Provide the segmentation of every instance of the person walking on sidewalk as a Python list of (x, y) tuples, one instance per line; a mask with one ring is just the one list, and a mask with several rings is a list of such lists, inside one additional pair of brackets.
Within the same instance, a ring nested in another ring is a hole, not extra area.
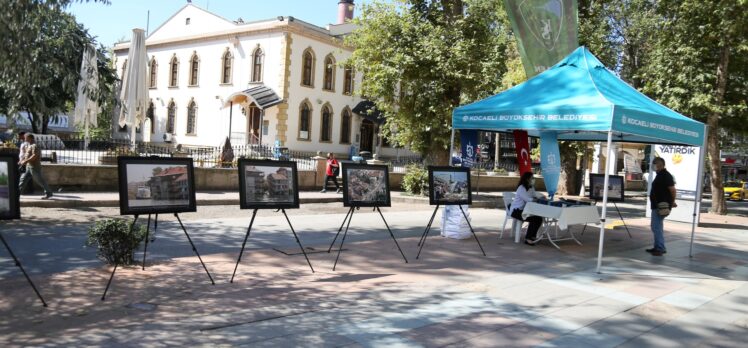
[(336, 189), (336, 193), (340, 193), (342, 192), (337, 181), (337, 177), (339, 173), (339, 162), (335, 158), (334, 153), (327, 153), (326, 177), (323, 186), (322, 190), (319, 192), (325, 193), (326, 191), (328, 180), (332, 179)]
[(25, 147), (25, 152), (22, 159), (19, 163), (20, 166), (26, 166), (26, 170), (22, 175), (20, 179), (19, 189), (19, 193), (25, 186), (32, 177), (35, 182), (42, 186), (45, 195), (41, 199), (49, 199), (53, 195), (46, 182), (42, 174), (41, 154), (41, 150), (35, 142), (34, 135), (29, 133), (25, 135), (26, 142), (29, 144)]
[(660, 157), (656, 157), (652, 163), (655, 168), (656, 176), (653, 182), (650, 195), (651, 215), (651, 228), (654, 238), (654, 247), (645, 250), (655, 256), (661, 256), (666, 253), (664, 237), (664, 219), (669, 214), (671, 209), (677, 207), (675, 200), (676, 196), (675, 182), (673, 177), (665, 168), (665, 163), (664, 159)]

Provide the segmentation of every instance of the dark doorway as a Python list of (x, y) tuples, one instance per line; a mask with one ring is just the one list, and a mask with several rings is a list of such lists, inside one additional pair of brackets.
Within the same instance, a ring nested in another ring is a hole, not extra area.
[(361, 125), (361, 132), (360, 151), (365, 151), (372, 152), (373, 148), (374, 133), (375, 127), (372, 121), (364, 119)]
[(247, 123), (248, 127), (247, 131), (248, 135), (247, 140), (248, 144), (259, 144), (260, 128), (261, 124), (260, 123), (261, 110), (253, 102), (248, 108)]

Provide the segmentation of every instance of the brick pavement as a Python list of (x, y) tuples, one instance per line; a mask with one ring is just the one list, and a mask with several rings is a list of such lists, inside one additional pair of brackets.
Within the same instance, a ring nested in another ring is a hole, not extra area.
[[(106, 266), (91, 267), (32, 277), (51, 305), (43, 309), (21, 276), (5, 279), (0, 293), (0, 346), (131, 346), (370, 347), (500, 347), (600, 347), (737, 346), (748, 338), (748, 230), (748, 218), (703, 215), (693, 259), (688, 257), (690, 224), (666, 223), (668, 254), (656, 258), (642, 251), (652, 243), (647, 219), (628, 219), (633, 239), (620, 229), (607, 233), (603, 273), (594, 273), (598, 234), (586, 232), (582, 247), (565, 241), (560, 252), (546, 243), (533, 247), (511, 243), (508, 236), (497, 242), (497, 231), (505, 214), (493, 209), (471, 209), (472, 220), (488, 256), (482, 257), (474, 241), (429, 237), (420, 260), (415, 260), (417, 237), (430, 216), (431, 211), (383, 211), (397, 236), (410, 262), (405, 264), (390, 238), (347, 243), (336, 272), (330, 271), (335, 255), (324, 253), (309, 254), (317, 272), (312, 274), (301, 256), (288, 256), (266, 248), (245, 254), (234, 283), (228, 283), (236, 258), (236, 252), (202, 255), (217, 284), (211, 286), (196, 257), (183, 257), (157, 262), (143, 271), (138, 268), (119, 269), (107, 301), (98, 300), (110, 271)], [(297, 216), (294, 223), (303, 241), (305, 234), (337, 229), (343, 214)], [(387, 233), (374, 213), (358, 212), (351, 227), (363, 233)], [(192, 235), (199, 250), (206, 237)], [(328, 244), (305, 245), (320, 251)]]

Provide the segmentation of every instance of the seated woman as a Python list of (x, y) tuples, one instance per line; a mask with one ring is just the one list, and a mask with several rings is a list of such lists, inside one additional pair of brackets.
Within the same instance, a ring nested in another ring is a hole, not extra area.
[(538, 242), (536, 239), (537, 232), (543, 223), (543, 218), (538, 216), (529, 216), (523, 220), (522, 213), (527, 202), (533, 202), (535, 194), (533, 172), (525, 172), (521, 177), (513, 200), (510, 207), (512, 217), (519, 220), (529, 222), (529, 226), (525, 238), (525, 244), (534, 246)]

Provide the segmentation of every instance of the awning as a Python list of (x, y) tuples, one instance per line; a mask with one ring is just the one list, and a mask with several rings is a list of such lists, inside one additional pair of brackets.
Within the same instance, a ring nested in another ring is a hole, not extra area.
[(264, 85), (257, 85), (257, 86), (238, 92), (234, 93), (228, 97), (224, 104), (224, 108), (230, 106), (232, 102), (235, 104), (249, 104), (253, 103), (263, 110), (281, 103), (284, 102), (273, 90)]
[(367, 100), (363, 100), (354, 107), (352, 111), (356, 114), (372, 122), (380, 125), (384, 123), (385, 121), (384, 115), (377, 109), (376, 105), (372, 102)]

